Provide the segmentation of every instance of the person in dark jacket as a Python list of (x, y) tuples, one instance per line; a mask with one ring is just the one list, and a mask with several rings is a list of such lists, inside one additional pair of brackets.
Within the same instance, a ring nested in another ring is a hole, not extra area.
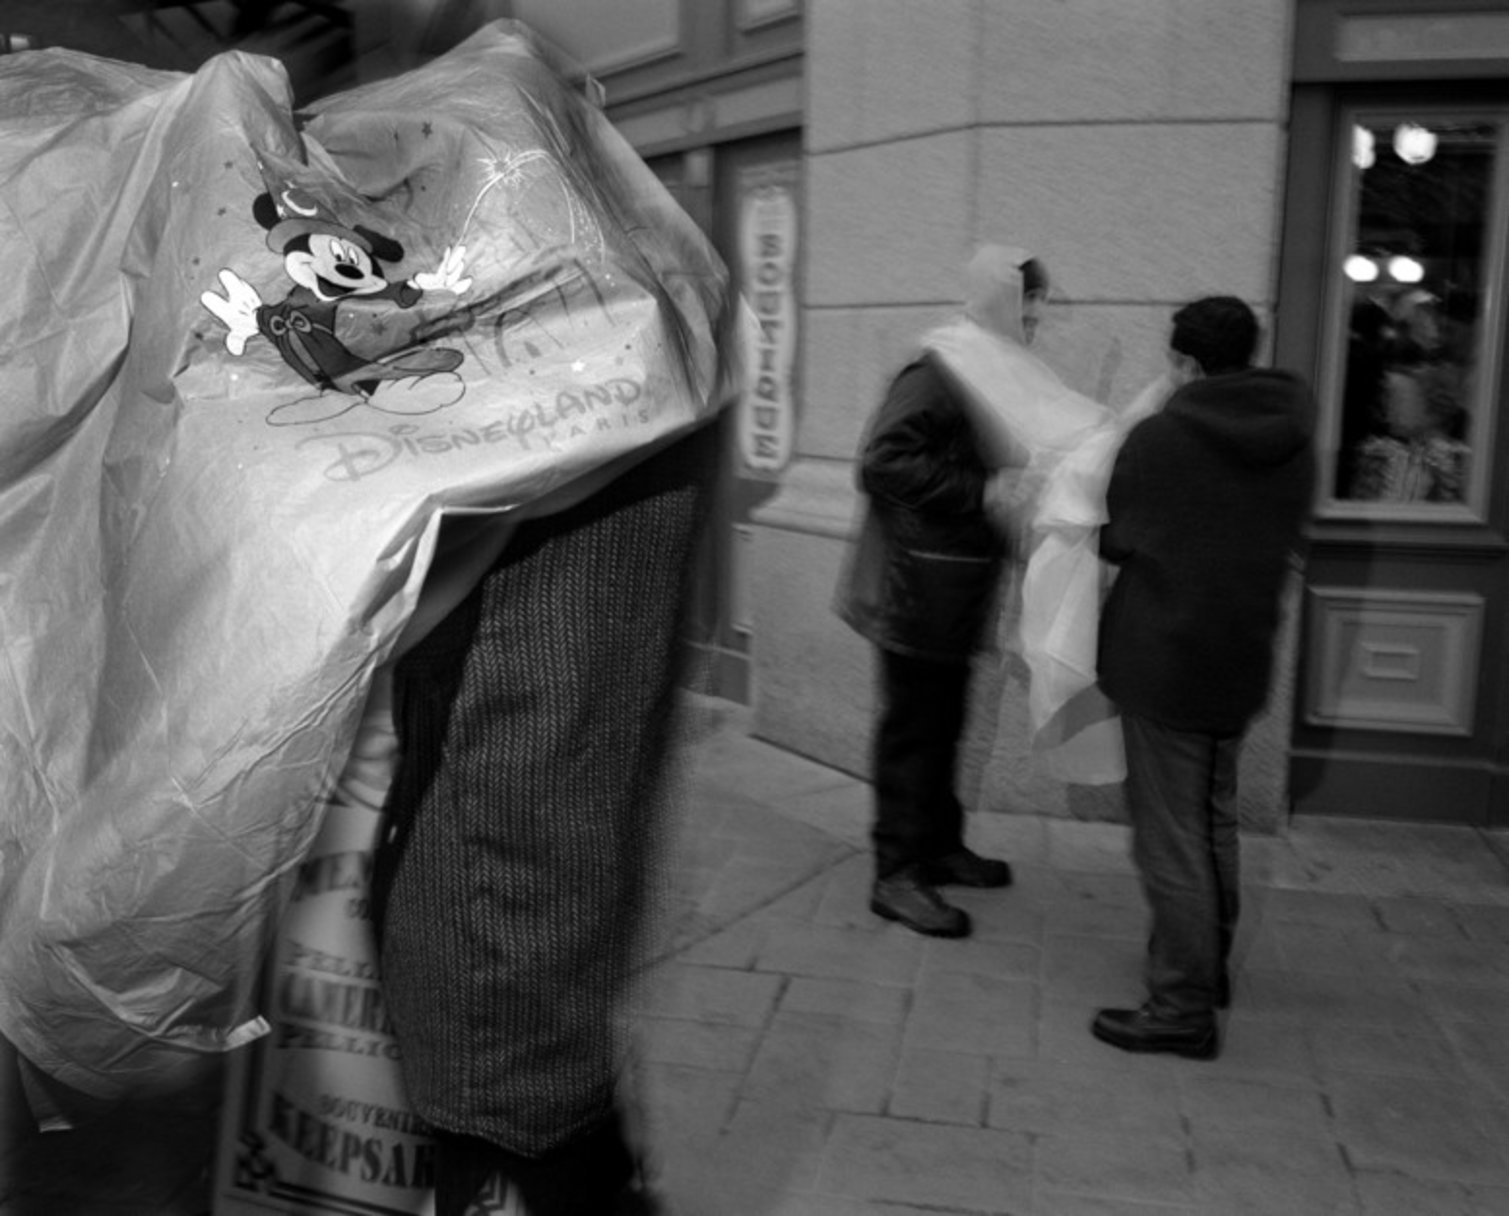
[(1174, 315), (1170, 354), (1181, 383), (1159, 412), (1134, 426), (1114, 461), (1100, 548), (1120, 569), (1102, 613), (1098, 658), (1100, 685), (1121, 713), (1127, 761), (1125, 795), (1133, 831), (1133, 853), (1152, 916), (1146, 967), (1147, 999), (1139, 1009), (1102, 1009), (1091, 1026), (1095, 1037), (1124, 1049), (1211, 1058), (1220, 1050), (1215, 1010), (1229, 1003), (1228, 957), (1239, 911), (1237, 761), (1245, 728), (1266, 702), (1283, 586), (1297, 559), (1314, 486), (1314, 403), (1308, 387), (1293, 373), (1251, 367), (1260, 329), (1250, 307), (1234, 297), (1208, 297), (1183, 307)]
[[(859, 459), (859, 483), (869, 500), (855, 551), (840, 590), (838, 613), (877, 647), (881, 703), (873, 743), (875, 877), (871, 910), (927, 936), (964, 937), (972, 928), (966, 911), (944, 901), (936, 886), (1002, 887), (1012, 880), (1008, 863), (978, 856), (963, 841), (964, 810), (954, 788), (958, 744), (965, 721), (971, 661), (986, 634), (1008, 545), (994, 517), (997, 496), (1012, 474), (992, 475), (961, 390), (937, 352), (929, 350), (897, 375), (868, 429)], [(1048, 284), (1045, 270), (1021, 251), (988, 246), (971, 262), (966, 316), (975, 339), (1026, 343)]]

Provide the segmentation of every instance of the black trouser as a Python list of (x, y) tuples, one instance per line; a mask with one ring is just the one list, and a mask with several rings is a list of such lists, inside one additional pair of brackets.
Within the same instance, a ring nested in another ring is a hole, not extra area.
[(872, 834), (877, 878), (886, 878), (905, 868), (938, 858), (962, 847), (963, 808), (954, 791), (956, 760), (965, 718), (970, 670), (968, 662), (940, 663), (879, 648), (881, 706), (873, 743), (873, 770), (875, 813)]
[(1240, 906), (1239, 865), (1239, 825), (1236, 800), (1241, 735), (1220, 736), (1177, 730), (1124, 711), (1122, 717), (1127, 762), (1126, 799), (1133, 830), (1133, 852), (1153, 921), (1145, 968), (1150, 1001), (1162, 1016), (1209, 1015), (1234, 937)]
[(522, 525), (480, 587), (396, 664), (394, 705), (401, 754), (387, 808), (393, 830), (376, 857), (373, 885), (386, 1002), (401, 1052), (409, 1101), (438, 1132), (439, 1216), (461, 1214), (485, 1178), (502, 1174), (521, 1189), (531, 1216), (603, 1216), (630, 1174), (630, 1159), (616, 1113), (622, 1000), (640, 955), (641, 935), (659, 869), (683, 615), (694, 547), (717, 450), (707, 429), (650, 457), (576, 507)]
[(464, 1216), (489, 1183), (517, 1188), (528, 1216), (609, 1216), (637, 1168), (618, 1119), (613, 1117), (590, 1133), (540, 1157), (527, 1157), (512, 1153), (485, 1139), (436, 1133), (437, 1161), (436, 1216)]

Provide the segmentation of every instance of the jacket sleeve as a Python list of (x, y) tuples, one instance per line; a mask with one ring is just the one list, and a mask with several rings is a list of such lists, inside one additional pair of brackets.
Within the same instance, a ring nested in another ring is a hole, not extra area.
[(1132, 430), (1115, 458), (1107, 489), (1107, 521), (1099, 532), (1099, 553), (1103, 559), (1116, 564), (1123, 563), (1136, 552), (1138, 524), (1137, 513), (1142, 496), (1137, 491), (1141, 462), (1141, 450), (1144, 438), (1140, 425)]
[(860, 487), (871, 496), (926, 514), (958, 516), (982, 511), (987, 474), (981, 462), (960, 460), (953, 438), (960, 423), (953, 415), (953, 405), (935, 374), (920, 366), (905, 370), (893, 384), (879, 410), (861, 456), (859, 475)]

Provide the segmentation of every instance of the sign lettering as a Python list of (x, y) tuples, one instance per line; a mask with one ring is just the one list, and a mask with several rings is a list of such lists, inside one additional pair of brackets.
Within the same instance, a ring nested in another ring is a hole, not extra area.
[(740, 242), (742, 278), (758, 324), (744, 351), (745, 379), (739, 407), (740, 454), (747, 471), (757, 476), (775, 476), (791, 459), (795, 426), (792, 375), (795, 353), (795, 300), (794, 277), (797, 236), (797, 208), (790, 180), (765, 180), (748, 186), (741, 201)]

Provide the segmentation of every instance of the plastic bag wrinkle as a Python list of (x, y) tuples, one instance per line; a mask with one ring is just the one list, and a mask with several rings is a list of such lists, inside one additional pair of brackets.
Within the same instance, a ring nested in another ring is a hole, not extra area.
[[(386, 195), (363, 191), (382, 166), (341, 150), (339, 132), (382, 128), (360, 98), (334, 99), (299, 130), (277, 65), (240, 54), (219, 57), (191, 78), (131, 72), (59, 51), (32, 70), (61, 80), (35, 117), (17, 120), (0, 70), (0, 137), (17, 121), (31, 151), (53, 126), (58, 140), (43, 160), (0, 149), (0, 206), (39, 182), (71, 185), (54, 209), (26, 208), (0, 231), (0, 253), (46, 262), (62, 243), (92, 251), (51, 279), (26, 275), (0, 311), (6, 334), (48, 335), (26, 351), (28, 373), (0, 387), (0, 504), (23, 506), (0, 522), (0, 648), (15, 680), (0, 695), (0, 747), (29, 757), (0, 773), (0, 796), (16, 808), (0, 831), (0, 1029), (36, 1068), (102, 1099), (174, 1085), (212, 1054), (260, 1032), (248, 994), (331, 787), (353, 744), (369, 686), (417, 613), (443, 516), (454, 509), (549, 509), (716, 413), (728, 275), (695, 228), (602, 120), (498, 28), (422, 72), (382, 84), (395, 152)], [(299, 317), (298, 260), (256, 217), (259, 194), (282, 206), (280, 224), (369, 242), (371, 297), (335, 305), (334, 338), (362, 362), (353, 378), (314, 385), (299, 373), (296, 347), (273, 342), (267, 317)], [(228, 320), (203, 300), (225, 290), (226, 273), (249, 285), (266, 312), (233, 351)], [(432, 112), (453, 141), (437, 153), (411, 118)], [(503, 147), (531, 156), (514, 176), (478, 162)], [(444, 394), (384, 397), (383, 389), (432, 375)], [(449, 279), (439, 262), (463, 244), (467, 251)], [(99, 153), (98, 133), (133, 134)], [(65, 163), (70, 138), (88, 155)], [(17, 380), (42, 396), (17, 399)]]

